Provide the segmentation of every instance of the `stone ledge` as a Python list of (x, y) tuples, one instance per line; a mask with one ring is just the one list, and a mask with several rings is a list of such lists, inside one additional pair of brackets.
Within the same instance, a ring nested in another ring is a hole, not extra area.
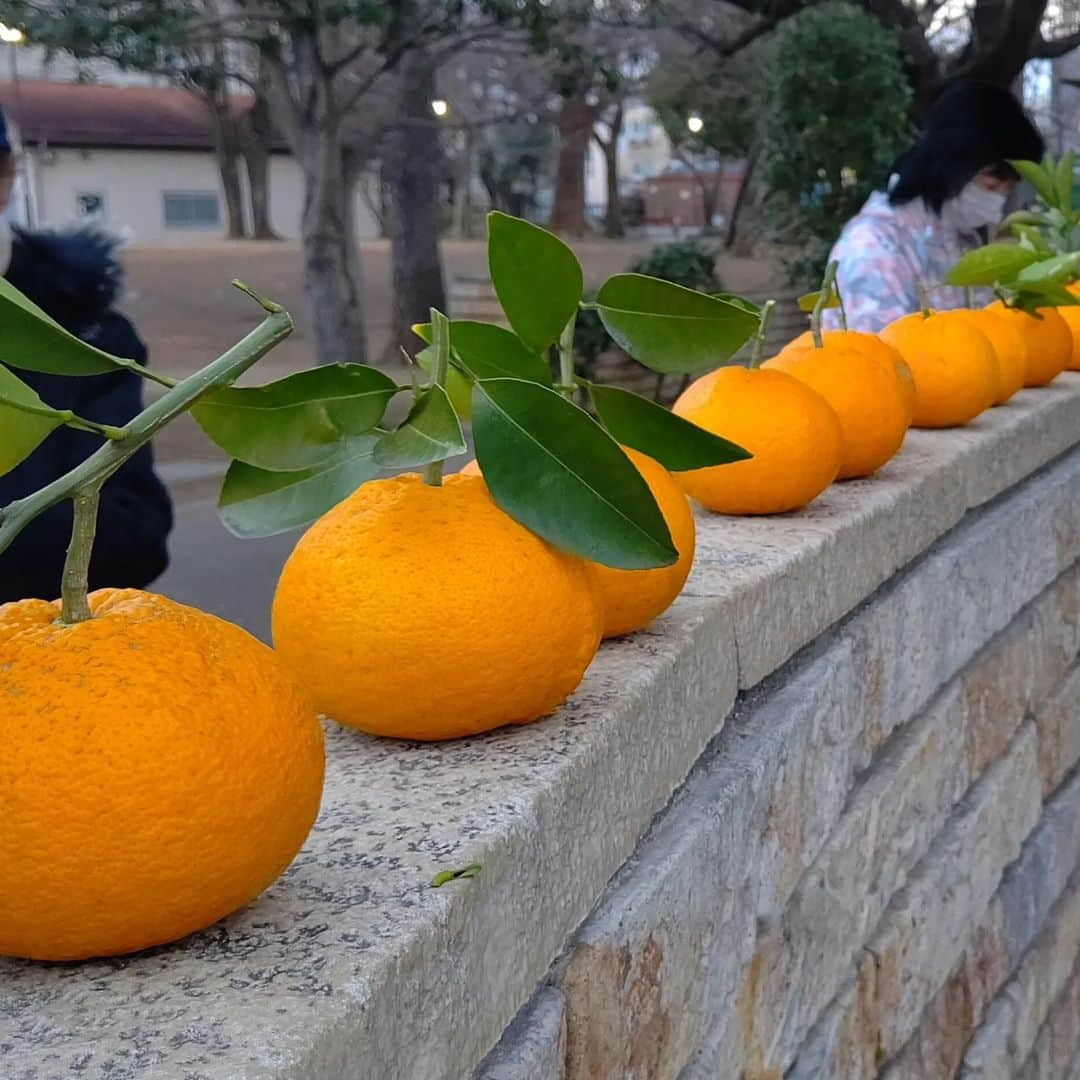
[[(449, 1080), (473, 1069), (540, 982), (552, 961), (728, 716), (738, 689), (755, 685), (863, 600), (965, 516), (1070, 448), (1080, 427), (1080, 376), (1066, 376), (1048, 390), (1027, 392), (962, 432), (913, 432), (902, 455), (876, 478), (835, 486), (806, 513), (773, 520), (701, 519), (701, 556), (686, 595), (646, 633), (606, 646), (573, 701), (547, 722), (438, 748), (387, 744), (332, 728), (326, 800), (319, 824), (294, 867), (258, 904), (177, 946), (123, 961), (58, 968), (8, 962), (0, 964), (4, 1005), (0, 1035), (6, 1070), (27, 1080), (106, 1073), (115, 1080), (149, 1074), (245, 1078), (340, 1077), (363, 1061), (365, 1076)], [(1059, 552), (1021, 583), (1005, 582), (997, 615), (1051, 581)], [(431, 891), (426, 884), (437, 870), (475, 861), (484, 865), (480, 878)], [(1059, 549), (1076, 540), (1071, 518), (1060, 525)]]

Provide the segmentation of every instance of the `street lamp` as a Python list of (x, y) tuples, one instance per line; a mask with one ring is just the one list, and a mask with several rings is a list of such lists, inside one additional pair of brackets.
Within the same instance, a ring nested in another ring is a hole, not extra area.
[(16, 27), (10, 27), (0, 22), (0, 42), (15, 45), (22, 44), (25, 40), (25, 35), (23, 31)]
[(687, 118), (687, 129), (693, 134), (699, 134), (703, 129), (704, 125), (704, 121), (699, 115), (693, 114)]
[(449, 108), (448, 102), (443, 99), (436, 99), (431, 101), (431, 108), (434, 115), (440, 118), (444, 117), (448, 114)]

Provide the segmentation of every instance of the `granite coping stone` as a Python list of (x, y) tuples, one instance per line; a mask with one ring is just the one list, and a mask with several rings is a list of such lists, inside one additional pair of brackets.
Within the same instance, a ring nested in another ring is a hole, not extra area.
[[(1074, 446), (1080, 426), (1080, 375), (1065, 375), (1047, 390), (1027, 391), (962, 431), (912, 432), (902, 453), (876, 477), (835, 486), (803, 513), (766, 520), (699, 516), (699, 555), (688, 589), (670, 611), (643, 633), (605, 645), (578, 692), (554, 717), (536, 724), (438, 747), (377, 741), (329, 724), (327, 789), (319, 822), (293, 867), (258, 902), (209, 930), (173, 946), (121, 960), (54, 966), (0, 960), (0, 1059), (10, 1080), (66, 1078), (339, 1078), (444, 1080), (469, 1074), (536, 989), (559, 951), (730, 713), (739, 690), (759, 683), (953, 527), (967, 511), (990, 500)], [(437, 870), (481, 862), (481, 876), (433, 890), (427, 885)]]

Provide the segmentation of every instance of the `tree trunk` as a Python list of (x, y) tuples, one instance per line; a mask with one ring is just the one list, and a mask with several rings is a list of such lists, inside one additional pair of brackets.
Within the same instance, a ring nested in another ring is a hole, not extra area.
[(738, 234), (739, 221), (749, 196), (759, 152), (759, 147), (755, 144), (751, 147), (746, 159), (743, 175), (726, 229), (724, 240), (724, 247), (729, 250), (734, 247)]
[(248, 176), (251, 204), (252, 228), (251, 235), (254, 240), (281, 240), (272, 225), (270, 211), (270, 182), (271, 150), (274, 136), (270, 103), (264, 88), (256, 93), (253, 105), (246, 115), (243, 150)]
[(721, 186), (721, 171), (718, 167), (713, 174), (706, 175), (695, 173), (702, 195), (702, 202), (703, 220), (702, 235), (709, 236), (715, 235), (714, 219)]
[(417, 342), (410, 328), (414, 323), (428, 321), (431, 306), (445, 311), (446, 299), (439, 246), (439, 180), (441, 173), (441, 150), (437, 123), (429, 105), (435, 94), (434, 73), (428, 56), (415, 49), (401, 62), (398, 119), (384, 140), (383, 172), (389, 197), (386, 214), (391, 243), (393, 321), (387, 357), (396, 356), (401, 347), (415, 349)]
[(202, 94), (210, 114), (215, 154), (219, 170), (225, 199), (227, 235), (231, 239), (243, 239), (245, 234), (243, 186), (241, 180), (240, 166), (242, 143), (237, 118), (231, 112), (227, 95), (211, 92)]
[(595, 107), (588, 105), (582, 97), (564, 97), (558, 120), (559, 144), (554, 200), (550, 225), (552, 231), (575, 237), (582, 237), (586, 232), (585, 210), (585, 174), (586, 158), (595, 119)]
[(469, 239), (471, 235), (471, 215), (472, 211), (471, 192), (473, 165), (473, 154), (474, 132), (470, 126), (465, 126), (461, 133), (461, 145), (456, 164), (453, 209), (453, 223), (451, 228), (456, 239)]
[(311, 308), (317, 363), (366, 363), (367, 349), (365, 340), (359, 255), (355, 227), (353, 200), (358, 170), (350, 165), (343, 147), (340, 125), (324, 123), (302, 135), (299, 159), (305, 183), (301, 230), (305, 288)]
[(605, 237), (616, 239), (625, 237), (625, 232), (619, 188), (618, 142), (621, 132), (623, 120), (623, 104), (620, 100), (617, 104), (609, 126), (609, 134), (606, 140), (598, 139), (604, 155), (606, 176), (606, 192)]

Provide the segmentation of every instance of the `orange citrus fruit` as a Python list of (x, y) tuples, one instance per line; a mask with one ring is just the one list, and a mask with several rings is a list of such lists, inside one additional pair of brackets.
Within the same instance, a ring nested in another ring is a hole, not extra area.
[(814, 500), (836, 478), (842, 459), (842, 432), (836, 415), (821, 395), (783, 371), (727, 366), (698, 378), (679, 396), (672, 409), (678, 415), (743, 447), (754, 456), (744, 461), (674, 474), (679, 484), (694, 498), (711, 510), (735, 515), (772, 514), (795, 510)]
[(838, 476), (842, 479), (870, 475), (894, 456), (900, 449), (910, 421), (909, 402), (897, 371), (896, 359), (883, 351), (883, 343), (869, 335), (838, 332), (823, 337), (823, 347), (816, 347), (812, 339), (806, 344), (791, 344), (762, 366), (768, 369), (785, 371), (817, 391), (835, 411), (843, 432), (844, 453)]
[(1002, 381), (997, 356), (990, 341), (974, 327), (964, 312), (948, 311), (924, 316), (922, 311), (902, 316), (881, 331), (881, 337), (900, 352), (913, 372), (916, 389), (916, 406), (912, 422), (915, 427), (947, 427), (964, 425), (995, 403), (1002, 389)]
[(300, 540), (283, 569), (272, 606), (273, 637), (279, 653), (303, 677), (321, 711), (340, 722), (374, 734), (421, 740), (447, 739), (537, 719), (553, 711), (577, 687), (599, 644), (602, 622), (584, 561), (557, 550), (505, 514), (493, 501), (481, 477), (454, 475), (439, 486), (427, 486), (416, 473), (367, 483), (317, 521)]
[[(1080, 305), (1062, 305), (1056, 309), (1063, 319), (1068, 327), (1072, 336), (1072, 348), (1066, 370), (1080, 370)], [(1076, 296), (1080, 297), (1080, 283), (1072, 283), (1067, 287), (1069, 292)]]
[(60, 603), (29, 599), (0, 607), (1, 728), (3, 752), (0, 756), (0, 953), (50, 961), (123, 954), (178, 939), (211, 924), (255, 898), (285, 870), (304, 841), (319, 811), (324, 769), (323, 733), (312, 702), (270, 649), (234, 625), (160, 596), (133, 590), (106, 589), (90, 594), (91, 619), (71, 625), (59, 624)]
[(991, 308), (977, 310), (957, 309), (955, 313), (969, 320), (971, 324), (989, 340), (997, 357), (1000, 379), (1000, 386), (994, 404), (1002, 405), (1024, 386), (1027, 363), (1027, 352), (1024, 337), (1011, 319), (1002, 317), (1000, 312)]
[(648, 485), (665, 519), (679, 558), (673, 565), (643, 570), (627, 570), (611, 568), (592, 562), (588, 563), (603, 617), (603, 637), (608, 638), (627, 634), (646, 625), (668, 608), (678, 595), (686, 581), (692, 565), (695, 546), (695, 524), (687, 497), (673, 476), (653, 458), (631, 448), (623, 448)]
[[(672, 475), (655, 459), (624, 445), (624, 451), (647, 483), (663, 515), (679, 558), (673, 565), (643, 570), (622, 570), (586, 560), (603, 618), (603, 638), (621, 637), (645, 626), (669, 607), (680, 593), (692, 567), (696, 537), (696, 527), (687, 497)], [(459, 470), (459, 475), (481, 476), (479, 463), (474, 458)]]
[[(856, 344), (861, 349), (872, 355), (877, 355), (882, 361), (892, 364), (900, 381), (902, 391), (909, 415), (909, 422), (915, 406), (915, 389), (913, 375), (908, 365), (896, 351), (874, 334), (843, 329), (823, 330), (824, 337)], [(791, 341), (781, 350), (781, 354), (793, 349), (814, 347), (812, 331), (807, 330)]]
[(1020, 331), (1025, 343), (1027, 360), (1025, 386), (1034, 387), (1047, 385), (1063, 371), (1071, 359), (1073, 346), (1072, 335), (1066, 322), (1056, 308), (1040, 308), (1033, 314), (1014, 308), (1007, 307), (999, 300), (988, 306), (1007, 319)]

